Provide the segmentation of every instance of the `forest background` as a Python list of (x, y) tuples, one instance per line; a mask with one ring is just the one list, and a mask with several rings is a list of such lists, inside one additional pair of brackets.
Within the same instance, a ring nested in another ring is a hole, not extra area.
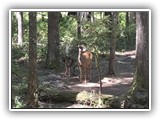
[[(158, 71), (159, 65), (158, 60), (159, 62), (159, 57), (156, 57), (156, 51), (159, 51), (158, 42), (158, 37), (159, 39), (158, 32), (158, 27), (155, 26), (159, 26), (159, 13), (157, 1), (153, 2), (154, 1), (150, 1), (142, 0), (141, 2), (137, 0), (138, 1), (131, 2), (123, 0), (123, 1), (116, 2), (119, 4), (114, 7), (120, 7), (118, 6), (127, 7), (133, 7), (135, 6), (140, 8), (143, 6), (146, 8), (150, 7), (153, 11), (153, 19), (152, 23), (153, 25), (152, 30), (154, 31), (152, 37), (155, 41), (152, 41), (152, 58), (153, 56), (152, 65), (153, 71), (152, 79), (154, 80), (152, 86), (154, 86), (153, 89), (152, 97), (154, 98), (152, 102), (153, 107), (153, 111), (148, 114), (148, 112), (146, 113), (141, 113), (137, 115), (136, 113), (127, 113), (129, 114), (123, 113), (116, 113), (119, 115), (115, 116), (114, 117), (114, 113), (99, 113), (97, 116), (95, 115), (91, 113), (84, 114), (84, 116), (82, 117), (89, 118), (91, 114), (92, 114), (93, 118), (94, 119), (98, 119), (98, 116), (101, 115), (106, 117), (113, 118), (112, 117), (116, 119), (121, 117), (125, 117), (122, 119), (137, 119), (141, 117), (143, 119), (150, 119), (154, 117), (158, 117), (159, 102), (159, 96), (156, 96), (156, 91), (159, 91), (158, 82)], [(5, 1), (1, 8), (2, 22), (0, 22), (2, 27), (0, 29), (2, 45), (1, 43), (1, 55), (6, 59), (1, 59), (1, 77), (2, 81), (1, 86), (1, 100), (3, 100), (1, 103), (3, 110), (1, 110), (4, 114), (3, 115), (2, 117), (8, 118), (17, 119), (17, 114), (13, 114), (8, 111), (8, 87), (7, 89), (8, 83), (8, 68), (10, 68), (5, 66), (8, 66), (8, 26), (7, 28), (8, 24), (7, 10), (12, 7), (19, 6), (20, 8), (21, 4), (23, 4), (27, 6), (28, 5), (29, 6), (29, 4), (25, 4), (28, 2), (20, 2), (16, 4), (12, 1)], [(99, 7), (104, 7), (105, 5), (102, 3), (105, 3), (107, 7), (111, 6), (115, 6), (114, 5), (114, 1), (112, 1), (109, 6), (107, 2), (102, 2), (101, 4), (96, 4), (99, 2), (92, 2), (93, 7), (97, 7), (99, 5)], [(32, 115), (25, 118), (25, 119), (38, 117), (37, 116), (37, 115), (41, 117), (42, 120), (44, 118), (38, 113), (34, 114), (32, 114)], [(47, 115), (50, 117), (59, 117), (60, 113), (56, 114), (52, 113)], [(88, 5), (90, 1), (89, 2), (76, 5), (83, 7), (88, 6)], [(73, 115), (72, 119), (79, 113), (74, 113), (74, 115), (71, 113), (70, 114), (62, 113), (69, 117), (71, 115)], [(68, 2), (69, 3), (67, 3), (63, 1), (64, 5), (64, 6), (70, 4), (73, 8), (74, 3), (72, 0), (72, 4)], [(18, 114), (20, 119), (26, 115), (26, 113), (20, 113), (22, 114)], [(44, 5), (44, 2), (38, 4), (41, 6)], [(33, 5), (37, 5), (37, 3), (33, 1)], [(57, 2), (56, 5), (59, 5), (60, 2)], [(46, 4), (51, 2), (47, 1)], [(48, 7), (52, 7), (48, 4)], [(30, 7), (33, 7), (32, 4)], [(134, 115), (134, 117), (130, 116)]]

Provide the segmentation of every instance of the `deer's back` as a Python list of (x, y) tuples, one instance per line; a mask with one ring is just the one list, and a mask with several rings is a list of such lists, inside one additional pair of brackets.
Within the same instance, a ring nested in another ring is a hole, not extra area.
[(90, 51), (86, 51), (82, 53), (81, 56), (81, 60), (82, 66), (86, 67), (91, 63), (93, 55), (92, 54)]

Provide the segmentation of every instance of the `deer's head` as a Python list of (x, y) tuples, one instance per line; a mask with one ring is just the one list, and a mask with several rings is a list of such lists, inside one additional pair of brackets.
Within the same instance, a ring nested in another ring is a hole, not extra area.
[(83, 45), (78, 45), (78, 48), (79, 52), (82, 52), (86, 51), (86, 47)]

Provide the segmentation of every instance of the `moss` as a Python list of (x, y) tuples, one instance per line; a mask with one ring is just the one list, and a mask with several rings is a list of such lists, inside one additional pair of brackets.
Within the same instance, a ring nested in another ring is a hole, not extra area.
[(149, 94), (148, 90), (144, 89), (140, 83), (141, 82), (137, 82), (135, 79), (133, 83), (133, 84), (129, 91), (123, 98), (123, 99), (125, 102), (124, 108), (133, 108), (135, 109), (142, 108), (144, 109), (149, 108)]

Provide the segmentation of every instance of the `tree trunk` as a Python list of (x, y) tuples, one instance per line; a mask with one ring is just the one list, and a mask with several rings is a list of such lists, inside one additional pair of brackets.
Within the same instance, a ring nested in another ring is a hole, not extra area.
[(115, 56), (116, 42), (117, 32), (116, 34), (117, 25), (117, 21), (118, 13), (116, 12), (112, 12), (110, 15), (112, 24), (110, 30), (111, 30), (110, 37), (110, 49), (109, 62), (108, 71), (108, 75), (114, 75), (115, 74), (114, 71), (114, 60)]
[(23, 44), (24, 34), (24, 21), (23, 12), (20, 12), (21, 16), (22, 20), (21, 18), (22, 24), (22, 42)]
[(94, 12), (90, 12), (91, 20), (92, 24), (94, 21)]
[(36, 51), (37, 47), (36, 43), (37, 45), (37, 36), (36, 32), (37, 34), (36, 19), (36, 12), (29, 12), (29, 67), (28, 82), (28, 106), (31, 108), (33, 108), (37, 107), (38, 103), (37, 104), (38, 100), (38, 99), (36, 95), (37, 83), (36, 84), (37, 80), (37, 74), (36, 76), (37, 70), (37, 53)]
[(38, 92), (39, 90), (39, 101), (44, 102), (76, 102), (76, 96), (78, 93), (78, 92), (70, 90), (61, 90), (56, 88), (51, 85), (47, 85), (46, 87), (45, 85), (40, 87), (39, 86)]
[(149, 42), (149, 13), (147, 12), (136, 12), (136, 69), (135, 74), (133, 79), (133, 83), (131, 88), (126, 95), (126, 98), (124, 99), (127, 99), (125, 104), (126, 108), (144, 108), (148, 109), (149, 107)]
[(22, 44), (23, 38), (23, 33), (22, 28), (23, 28), (22, 24), (22, 20), (23, 18), (21, 12), (16, 12), (16, 16), (18, 23), (18, 39), (17, 44)]
[[(126, 44), (129, 44), (130, 36), (129, 38), (130, 33), (129, 32), (129, 12), (126, 12)], [(127, 49), (128, 49), (128, 48), (127, 47)]]
[(136, 72), (134, 78), (136, 80), (137, 84), (138, 84), (143, 88), (147, 89), (148, 91), (149, 87), (149, 42), (148, 44), (149, 40), (149, 21), (148, 12), (137, 12), (136, 15)]
[(77, 37), (80, 43), (81, 37), (81, 15), (82, 17), (81, 12), (77, 12)]
[(60, 39), (59, 41), (59, 24), (60, 12), (48, 12), (48, 46), (47, 53), (46, 66), (49, 68), (55, 68), (55, 69), (59, 68), (59, 43)]

